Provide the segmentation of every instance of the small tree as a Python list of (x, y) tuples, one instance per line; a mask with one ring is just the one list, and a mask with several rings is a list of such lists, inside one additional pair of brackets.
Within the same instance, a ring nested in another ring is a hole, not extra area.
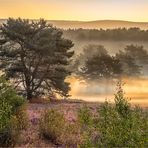
[(148, 64), (148, 54), (147, 50), (144, 49), (143, 46), (131, 45), (133, 44), (126, 46), (126, 48), (124, 50), (126, 54), (131, 56), (135, 61), (137, 64), (141, 66), (146, 65)]
[(131, 45), (133, 44), (126, 46), (124, 50), (122, 51), (118, 51), (120, 52), (116, 54), (116, 58), (120, 59), (120, 62), (124, 70), (124, 75), (132, 76), (136, 76), (140, 74), (144, 74), (147, 75), (148, 61), (148, 52), (142, 47), (144, 46)]
[[(121, 58), (122, 60), (121, 61), (125, 67), (126, 64), (128, 68), (126, 69), (129, 69), (129, 73), (133, 73), (132, 70), (133, 72), (134, 70), (134, 74), (138, 74), (140, 73), (140, 69), (142, 74), (147, 74), (148, 62), (148, 54), (147, 50), (144, 49), (143, 46), (132, 45), (128, 45), (128, 47), (127, 45), (122, 53), (121, 51), (118, 55), (120, 59)], [(123, 60), (124, 57), (125, 60)]]
[(120, 52), (116, 54), (116, 58), (119, 59), (121, 65), (123, 70), (122, 75), (127, 76), (138, 76), (140, 74), (141, 70), (141, 66), (137, 65), (134, 59), (131, 55), (129, 55), (126, 53), (122, 51), (118, 51)]
[(113, 78), (118, 77), (121, 73), (122, 72), (120, 62), (119, 64), (119, 60), (109, 55), (97, 55), (95, 56), (94, 56), (90, 59), (87, 60), (85, 64), (85, 65), (84, 69), (83, 67), (84, 73), (87, 76), (85, 77), (91, 78), (91, 77), (96, 79), (107, 78)]
[(27, 116), (25, 111), (26, 111), (24, 107), (25, 103), (25, 99), (24, 98), (17, 95), (17, 94), (9, 82), (5, 80), (5, 77), (1, 76), (0, 77), (0, 147), (13, 146), (17, 142), (18, 138), (20, 135), (20, 130), (25, 129), (27, 126)]
[[(90, 79), (94, 79), (111, 78), (119, 77), (122, 72), (121, 66), (118, 59), (115, 58), (117, 57), (110, 56), (107, 51), (103, 46), (99, 45), (90, 45), (85, 48), (84, 49), (84, 53), (81, 54), (79, 60), (81, 61), (83, 58), (84, 60), (82, 64), (81, 62), (82, 66), (82, 67), (78, 74), (79, 74), (85, 78)], [(91, 54), (90, 52), (91, 50)]]
[(69, 50), (74, 44), (69, 40), (64, 39), (62, 36), (63, 33), (58, 29), (55, 28), (50, 25), (44, 20), (42, 19), (38, 21), (32, 21), (19, 19), (15, 19), (9, 18), (6, 24), (3, 24), (1, 28), (3, 41), (2, 46), (0, 52), (0, 58), (1, 62), (0, 64), (0, 68), (5, 71), (7, 78), (11, 78), (15, 83), (17, 87), (19, 86), (25, 90), (27, 97), (27, 99), (31, 99), (33, 96), (45, 94), (47, 91), (49, 95), (57, 93), (63, 96), (67, 96), (68, 92), (70, 88), (68, 83), (64, 82), (65, 78), (70, 74), (66, 67), (69, 63), (69, 60), (72, 56), (74, 52)]

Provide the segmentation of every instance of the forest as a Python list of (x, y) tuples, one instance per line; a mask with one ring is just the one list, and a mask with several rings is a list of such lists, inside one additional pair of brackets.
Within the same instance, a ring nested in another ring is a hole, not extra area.
[(132, 28), (128, 28), (130, 29), (124, 28), (107, 29), (82, 29), (84, 28), (76, 29), (70, 29), (64, 30), (64, 35), (71, 38), (71, 37), (75, 39), (76, 40), (103, 40), (120, 41), (147, 41), (148, 39), (148, 30), (142, 30), (139, 28), (134, 27)]

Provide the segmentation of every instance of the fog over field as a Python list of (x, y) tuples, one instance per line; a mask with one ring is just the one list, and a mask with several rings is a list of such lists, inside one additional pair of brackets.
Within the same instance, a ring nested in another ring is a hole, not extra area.
[[(96, 80), (92, 81), (88, 84), (81, 82), (80, 82), (76, 79), (72, 77), (71, 77), (69, 82), (71, 83), (71, 90), (70, 94), (72, 95), (71, 98), (78, 99), (80, 99), (88, 101), (97, 101), (102, 102), (106, 99), (113, 101), (113, 98), (116, 91), (116, 85), (118, 81), (116, 80), (104, 80), (96, 82)], [(144, 76), (140, 76), (137, 78), (123, 78), (122, 81), (124, 84), (124, 90), (126, 94), (127, 97), (131, 98), (131, 102), (135, 104), (139, 104), (143, 106), (148, 106), (148, 80), (148, 76), (146, 75)], [(73, 48), (75, 52), (75, 56), (80, 55), (78, 54), (83, 53), (83, 48), (90, 44), (97, 45), (103, 45), (111, 55), (115, 55), (119, 50), (123, 50), (127, 45), (131, 45), (131, 44), (144, 47), (144, 49), (148, 51), (148, 42), (146, 41), (102, 41), (98, 40), (98, 41), (89, 40), (85, 41), (81, 41), (75, 40), (71, 38), (72, 39), (74, 43), (74, 47)], [(145, 71), (147, 72), (148, 70), (146, 67)], [(91, 53), (94, 51), (90, 51)]]
[(109, 53), (113, 55), (114, 54), (120, 50), (122, 50), (128, 45), (132, 45), (130, 44), (141, 46), (141, 44), (144, 48), (145, 49), (148, 51), (148, 41), (99, 41), (101, 40), (95, 41), (92, 40), (88, 41), (90, 40), (86, 41), (82, 41), (74, 40), (73, 38), (74, 45), (73, 50), (74, 48), (75, 54), (79, 54), (79, 53), (83, 52), (83, 48), (88, 45), (91, 44), (98, 45), (102, 45), (107, 49)]
[[(147, 23), (134, 22), (120, 21), (94, 21), (90, 22), (72, 21), (56, 21), (52, 20), (47, 22), (57, 27), (63, 29), (64, 33), (64, 37), (73, 41), (74, 45), (72, 48), (75, 52), (73, 59), (73, 62), (77, 57), (77, 56), (83, 53), (83, 49), (89, 45), (101, 45), (105, 47), (109, 54), (113, 56), (120, 51), (123, 51), (125, 47), (129, 45), (142, 46), (147, 52), (148, 50), (148, 43), (147, 36), (145, 40), (139, 40), (135, 38), (135, 40), (129, 40), (125, 38), (124, 40), (120, 39), (118, 41), (118, 38), (114, 39), (111, 38), (106, 40), (106, 39), (101, 40), (99, 39), (94, 39), (90, 37), (89, 36), (89, 30), (84, 30), (85, 34), (85, 38), (78, 38), (77, 30), (72, 30), (75, 34), (67, 33), (69, 28), (74, 29), (72, 28), (78, 29), (76, 28), (90, 29), (92, 32), (94, 28), (100, 30), (100, 28), (104, 29), (104, 32), (107, 28), (110, 29), (117, 29), (121, 27), (121, 30), (123, 27), (128, 28), (133, 27), (138, 27), (143, 30), (144, 29), (148, 29), (147, 24)], [(75, 78), (72, 73), (72, 77), (68, 78), (68, 82), (70, 82), (71, 90), (70, 92), (71, 98), (78, 99), (80, 99), (88, 101), (99, 101), (101, 102), (106, 100), (104, 99), (109, 99), (112, 101), (113, 96), (116, 91), (116, 85), (118, 81), (116, 80), (105, 80), (107, 79), (95, 81), (97, 80), (91, 80), (91, 82), (87, 83), (79, 81), (76, 77)], [(148, 71), (147, 67), (143, 69), (146, 74), (145, 74), (136, 78), (122, 78), (122, 82), (125, 83), (124, 86), (125, 93), (126, 93), (128, 97), (131, 97), (131, 101), (135, 103), (143, 104), (147, 106), (148, 106), (148, 97), (147, 99), (148, 93), (148, 74), (147, 76)], [(6, 22), (6, 20), (4, 19), (0, 21), (1, 24)], [(88, 52), (93, 53), (93, 49)], [(90, 34), (95, 37), (94, 33)], [(94, 32), (96, 31), (98, 30), (94, 30)], [(136, 31), (138, 31), (136, 28)], [(89, 39), (86, 38), (88, 37)]]
[[(117, 82), (116, 80), (114, 81), (104, 80), (96, 82), (97, 81), (92, 81), (89, 85), (81, 82), (73, 78), (70, 78), (71, 86), (72, 88), (70, 94), (72, 95), (71, 98), (80, 99), (87, 101), (104, 102), (106, 99), (111, 101), (112, 102), (114, 98), (114, 95), (116, 91), (116, 86)], [(126, 78), (121, 81), (124, 82), (124, 86), (123, 87), (127, 97), (132, 100), (131, 101), (132, 103), (139, 104), (143, 106), (148, 106), (148, 98), (147, 100), (148, 93), (148, 89), (147, 91), (148, 85), (148, 78), (131, 79)]]

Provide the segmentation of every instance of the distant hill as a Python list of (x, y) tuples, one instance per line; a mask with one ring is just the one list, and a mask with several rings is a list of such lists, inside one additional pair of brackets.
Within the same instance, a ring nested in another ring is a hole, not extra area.
[[(90, 21), (72, 21), (56, 20), (48, 20), (49, 23), (55, 25), (53, 26), (58, 26), (56, 27), (66, 29), (70, 28), (74, 28), (79, 29), (77, 28), (92, 29), (101, 29), (99, 28), (106, 29), (121, 28), (125, 27), (126, 28), (137, 27), (143, 29), (148, 29), (148, 22), (133, 22), (127, 21), (111, 20), (106, 20)], [(1, 23), (5, 22), (6, 21), (5, 19), (1, 19), (0, 22)]]
[(48, 21), (48, 22), (60, 28), (68, 29), (69, 28), (76, 28), (93, 29), (101, 29), (99, 28), (106, 29), (121, 28), (125, 27), (126, 28), (137, 27), (143, 29), (148, 29), (148, 22), (136, 22), (124, 21), (110, 20), (106, 20), (90, 21), (87, 22), (83, 21), (61, 21), (63, 20), (59, 21), (52, 20)]

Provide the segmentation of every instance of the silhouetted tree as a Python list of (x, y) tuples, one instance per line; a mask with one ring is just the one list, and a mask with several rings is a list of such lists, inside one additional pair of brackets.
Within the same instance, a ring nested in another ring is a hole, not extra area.
[[(79, 72), (80, 75), (87, 79), (94, 79), (111, 78), (117, 78), (122, 72), (121, 66), (119, 60), (112, 56), (110, 56), (104, 47), (100, 45), (90, 45), (85, 48), (84, 50), (84, 54), (82, 54), (80, 55), (86, 57), (86, 58), (82, 67), (80, 71)], [(94, 50), (90, 50), (93, 49), (94, 47)], [(80, 59), (82, 59), (81, 57)], [(91, 56), (88, 56), (89, 55)]]
[(147, 50), (144, 49), (143, 46), (132, 45), (128, 45), (124, 50), (125, 54), (129, 55), (134, 59), (137, 64), (141, 66), (146, 65), (148, 64), (148, 54)]
[(9, 18), (6, 24), (3, 24), (1, 29), (2, 37), (6, 42), (2, 42), (2, 48), (0, 52), (0, 68), (4, 70), (6, 74), (7, 78), (11, 78), (15, 82), (16, 86), (23, 87), (23, 90), (25, 90), (27, 97), (27, 99), (31, 99), (33, 96), (40, 95), (47, 93), (53, 94), (57, 93), (63, 96), (67, 96), (69, 89), (69, 83), (64, 82), (65, 78), (71, 73), (66, 68), (69, 63), (69, 60), (72, 56), (74, 52), (70, 50), (73, 45), (71, 41), (63, 38), (62, 35), (63, 34), (60, 30), (49, 25), (46, 21), (42, 19), (38, 21), (32, 21), (20, 19), (15, 19)]
[(99, 45), (90, 44), (88, 45), (83, 48), (83, 52), (78, 55), (77, 56), (75, 60), (74, 61), (73, 67), (72, 68), (74, 73), (79, 74), (79, 71), (81, 75), (82, 70), (81, 72), (81, 68), (85, 65), (86, 61), (86, 60), (91, 58), (95, 55), (107, 54), (107, 50), (103, 47), (105, 46)]
[(147, 70), (148, 66), (147, 68), (148, 62), (148, 53), (143, 47), (143, 46), (132, 45), (128, 45), (128, 47), (127, 45), (123, 51), (119, 51), (119, 52), (116, 56), (116, 57), (121, 60), (120, 61), (123, 67), (125, 73), (123, 74), (130, 75), (138, 75), (142, 72), (143, 74), (146, 68)]
[(122, 51), (118, 51), (120, 52), (116, 54), (116, 58), (119, 59), (121, 65), (123, 70), (122, 75), (125, 76), (138, 76), (140, 74), (141, 68), (140, 66), (136, 64), (134, 60), (131, 56), (126, 54)]
[(105, 55), (101, 54), (103, 55), (96, 55), (92, 57), (93, 58), (87, 60), (85, 64), (85, 67), (82, 69), (84, 73), (82, 74), (85, 74), (85, 77), (90, 78), (96, 79), (105, 78), (116, 78), (121, 75), (122, 69), (121, 71), (121, 66), (118, 59), (116, 59), (116, 58), (109, 55)]
[(108, 54), (107, 50), (102, 46), (100, 45), (89, 45), (84, 48), (83, 53), (80, 54), (77, 58), (74, 65), (75, 69), (75, 74), (85, 79), (92, 79), (111, 78), (118, 78), (126, 76), (139, 76), (142, 72), (142, 67), (144, 64), (148, 65), (147, 61), (148, 59), (148, 55), (146, 50), (144, 50), (142, 46), (133, 46), (135, 45), (126, 46), (126, 47), (123, 51), (119, 51), (117, 54), (112, 56)]

